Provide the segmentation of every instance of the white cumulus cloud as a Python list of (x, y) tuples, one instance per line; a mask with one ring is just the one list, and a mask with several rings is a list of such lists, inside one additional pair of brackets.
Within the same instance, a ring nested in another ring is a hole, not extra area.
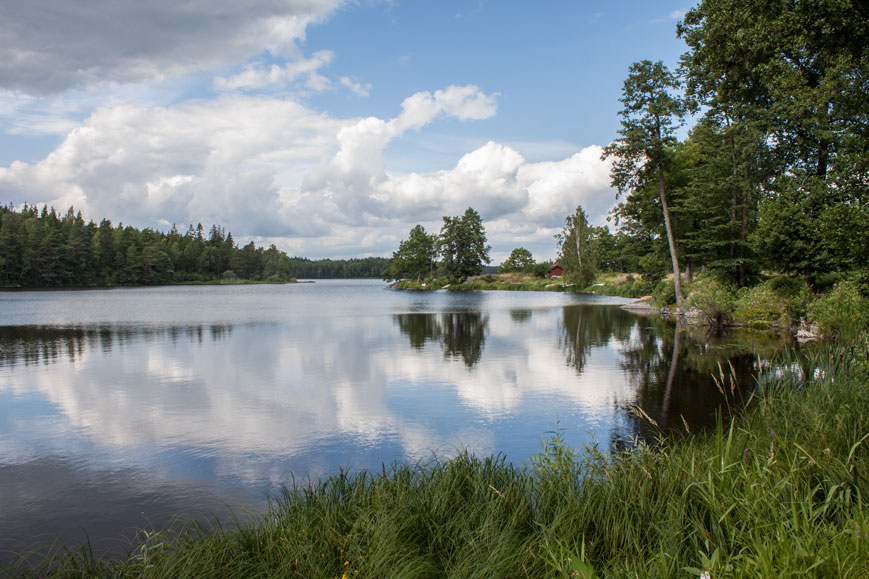
[(473, 86), (452, 86), (433, 92), (421, 91), (403, 100), (398, 116), (387, 119), (373, 117), (339, 120), (290, 100), (227, 91), (213, 101), (189, 101), (167, 106), (118, 105), (102, 107), (68, 133), (58, 147), (44, 159), (33, 163), (15, 162), (0, 171), (0, 186), (7, 194), (6, 203), (49, 203), (61, 210), (72, 204), (93, 219), (107, 218), (142, 227), (163, 227), (167, 224), (214, 223), (228, 228), (238, 240), (253, 239), (260, 243), (273, 243), (293, 254), (321, 257), (388, 255), (417, 222), (436, 232), (444, 215), (458, 215), (471, 205), (482, 215), (496, 257), (520, 245), (530, 248), (539, 259), (555, 256), (553, 236), (576, 206), (582, 204), (593, 220), (600, 223), (615, 200), (608, 179), (608, 164), (600, 160), (601, 147), (587, 147), (559, 161), (529, 162), (515, 147), (491, 141), (459, 157), (453, 167), (431, 172), (390, 173), (387, 149), (407, 131), (419, 131), (442, 118), (485, 119), (496, 114), (496, 98)]

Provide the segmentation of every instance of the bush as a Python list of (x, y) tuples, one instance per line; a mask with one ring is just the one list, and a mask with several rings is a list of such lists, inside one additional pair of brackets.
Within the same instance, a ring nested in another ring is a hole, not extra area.
[(735, 321), (750, 326), (767, 326), (790, 327), (796, 319), (791, 316), (790, 300), (771, 289), (769, 281), (756, 286), (741, 288), (737, 293), (734, 314)]
[(220, 283), (223, 284), (232, 284), (236, 283), (240, 280), (235, 273), (231, 270), (226, 270), (221, 274)]
[(795, 297), (807, 286), (802, 280), (794, 277), (783, 275), (778, 275), (768, 280), (769, 289), (775, 293), (782, 296)]
[(824, 292), (833, 290), (838, 283), (842, 280), (842, 274), (837, 272), (831, 272), (818, 275), (814, 281), (814, 286), (816, 291)]
[(675, 294), (675, 285), (673, 280), (661, 279), (654, 287), (652, 291), (653, 300), (657, 308), (662, 308), (676, 303)]
[(691, 293), (686, 300), (686, 306), (690, 309), (696, 309), (701, 313), (707, 323), (714, 326), (723, 326), (732, 321), (734, 312), (736, 308), (736, 296), (732, 285), (710, 277), (711, 278), (701, 278), (694, 282)]
[(833, 290), (808, 306), (808, 318), (816, 324), (821, 332), (828, 335), (834, 335), (846, 338), (854, 338), (863, 329), (869, 329), (869, 300), (860, 294), (858, 284), (850, 281), (839, 282)]
[(629, 297), (640, 297), (651, 294), (653, 290), (653, 285), (649, 282), (642, 279), (635, 279), (630, 286), (629, 292)]

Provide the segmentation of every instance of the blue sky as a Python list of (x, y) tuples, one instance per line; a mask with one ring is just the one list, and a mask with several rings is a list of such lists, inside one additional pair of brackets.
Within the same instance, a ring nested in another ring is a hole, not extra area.
[(223, 225), (240, 241), (253, 240), (312, 258), (389, 255), (417, 222), (436, 232), (444, 215), (458, 215), (471, 205), (483, 216), (495, 264), (520, 245), (531, 249), (537, 259), (553, 259), (556, 251), (553, 236), (579, 203), (599, 225), (616, 200), (599, 149), (617, 137), (620, 90), (630, 62), (660, 59), (674, 69), (685, 46), (675, 35), (675, 25), (690, 3), (626, 1), (437, 1), (253, 0), (243, 5), (232, 0), (76, 1), (34, 0), (5, 6), (0, 27), (0, 203), (50, 204), (63, 211), (72, 204), (89, 218), (161, 229), (198, 222)]

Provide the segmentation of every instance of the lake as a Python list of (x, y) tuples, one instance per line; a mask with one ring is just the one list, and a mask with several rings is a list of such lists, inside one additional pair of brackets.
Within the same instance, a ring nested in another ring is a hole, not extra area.
[(655, 434), (632, 408), (638, 406), (664, 429), (699, 429), (709, 425), (723, 399), (712, 376), (735, 376), (737, 386), (730, 395), (737, 402), (753, 389), (760, 366), (783, 344), (780, 339), (739, 333), (721, 338), (622, 310), (623, 298), (544, 292), (403, 292), (388, 289), (382, 281), (331, 280), (289, 285), (198, 286), (0, 293), (0, 564), (12, 561), (11, 551), (47, 544), (60, 534), (69, 545), (89, 537), (97, 552), (123, 552), (137, 527), (162, 526), (180, 513), (202, 520), (214, 516), (226, 521), (263, 510), (281, 485), (317, 479), (344, 469), (381, 469), (383, 463), (450, 457), (464, 449), (483, 455), (502, 452), (515, 464), (528, 460), (557, 427), (571, 446), (597, 443), (605, 449)]

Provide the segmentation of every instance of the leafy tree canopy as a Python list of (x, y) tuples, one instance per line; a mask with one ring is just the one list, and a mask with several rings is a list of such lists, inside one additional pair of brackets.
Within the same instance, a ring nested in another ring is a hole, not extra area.
[(525, 248), (521, 247), (512, 250), (510, 255), (499, 267), (499, 273), (530, 272), (534, 271), (535, 262), (531, 252)]
[(416, 278), (418, 280), (432, 276), (434, 272), (434, 265), (436, 254), (436, 236), (427, 234), (422, 225), (416, 225), (410, 232), (407, 240), (401, 242), (398, 250), (393, 253), (391, 265), (383, 274), (384, 279), (392, 280)]
[(490, 263), (489, 252), (491, 248), (487, 243), (485, 231), (478, 213), (473, 209), (469, 207), (462, 216), (450, 217), (443, 217), (443, 224), (438, 242), (438, 248), (441, 258), (441, 272), (449, 278), (457, 280), (463, 280), (471, 276), (478, 275), (482, 272), (484, 263)]

